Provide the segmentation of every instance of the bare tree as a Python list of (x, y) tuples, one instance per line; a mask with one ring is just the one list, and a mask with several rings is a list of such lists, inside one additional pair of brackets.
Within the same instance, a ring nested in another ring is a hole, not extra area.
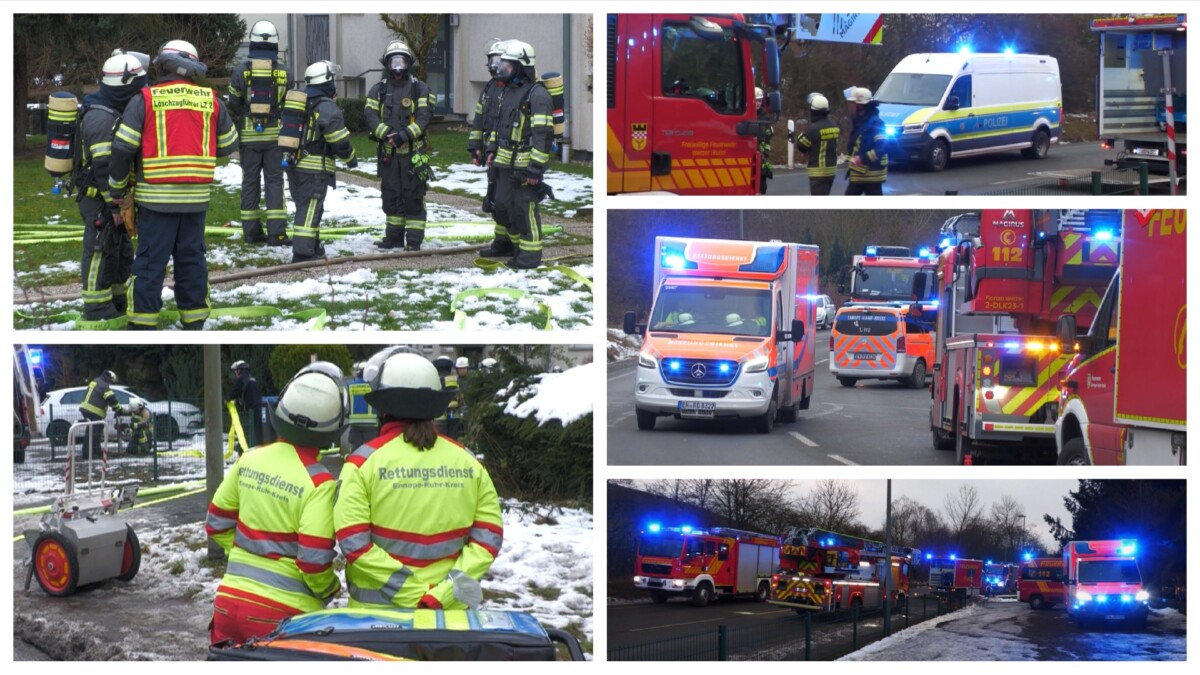
[(963, 533), (978, 522), (982, 514), (982, 504), (978, 492), (974, 487), (964, 483), (959, 488), (956, 494), (949, 494), (945, 496), (943, 507), (951, 529), (955, 537), (961, 537)]
[(812, 521), (812, 525), (823, 529), (845, 533), (857, 527), (860, 514), (857, 491), (846, 481), (830, 479), (824, 479), (819, 481), (813, 490), (799, 500), (796, 509), (804, 519)]
[(685, 497), (685, 485), (686, 481), (678, 479), (659, 479), (647, 482), (644, 487), (644, 491), (656, 495), (682, 502), (687, 501)]
[(891, 526), (893, 543), (899, 546), (916, 546), (916, 534), (920, 525), (923, 506), (913, 499), (907, 496), (902, 496), (892, 502)]
[(424, 80), (426, 76), (426, 56), (437, 40), (442, 14), (412, 14), (396, 15), (380, 14), (380, 18), (393, 35), (402, 38), (413, 52), (416, 62), (413, 68), (413, 75), (419, 79)]
[(1018, 543), (1024, 539), (1022, 531), (1024, 520), (1023, 508), (1017, 500), (1008, 495), (1002, 495), (999, 501), (993, 503), (990, 512), (990, 518), (994, 528), (1003, 539), (1005, 543), (1005, 550), (1010, 554), (1016, 554)]
[(733, 527), (746, 529), (765, 528), (780, 504), (784, 501), (784, 494), (790, 486), (789, 482), (766, 479), (715, 480), (713, 487), (711, 510), (715, 512)]

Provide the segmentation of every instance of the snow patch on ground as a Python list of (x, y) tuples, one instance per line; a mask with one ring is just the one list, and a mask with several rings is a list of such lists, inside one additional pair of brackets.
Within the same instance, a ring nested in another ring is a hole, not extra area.
[(539, 382), (525, 388), (508, 398), (504, 413), (523, 419), (534, 415), (540, 426), (552, 419), (559, 419), (565, 426), (593, 411), (593, 398), (591, 392), (598, 375), (595, 364), (585, 364), (560, 373), (544, 373), (537, 376)]
[(626, 334), (622, 329), (608, 328), (607, 333), (607, 357), (609, 362), (613, 362), (636, 357), (640, 350), (641, 340), (639, 336)]
[[(448, 173), (429, 185), (444, 190), (458, 190), (467, 192), (483, 198), (487, 189), (487, 168), (464, 163), (451, 165)], [(591, 206), (593, 190), (593, 184), (591, 178), (587, 176), (565, 173), (551, 169), (545, 172), (544, 179), (554, 190), (556, 200), (563, 202), (585, 202), (586, 206)]]

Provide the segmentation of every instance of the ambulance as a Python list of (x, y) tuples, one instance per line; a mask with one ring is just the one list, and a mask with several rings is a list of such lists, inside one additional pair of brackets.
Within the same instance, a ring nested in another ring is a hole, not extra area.
[(860, 305), (849, 305), (838, 310), (830, 336), (830, 371), (844, 387), (853, 387), (861, 379), (881, 379), (900, 380), (913, 389), (924, 388), (934, 355), (934, 338), (925, 322), (913, 318), (907, 307)]
[(648, 322), (640, 325), (634, 312), (624, 314), (624, 332), (644, 335), (635, 381), (634, 402), (639, 430), (652, 430), (661, 415), (687, 420), (751, 420), (759, 433), (770, 433), (776, 421), (795, 422), (798, 410), (809, 408), (815, 381), (814, 353), (816, 349), (815, 306), (817, 301), (819, 250), (816, 246), (788, 243), (658, 237), (655, 242), (653, 303)]
[(1081, 629), (1092, 622), (1123, 621), (1137, 627), (1144, 627), (1148, 614), (1149, 592), (1145, 590), (1137, 561), (1137, 542), (1133, 540), (1104, 540), (1100, 541), (1070, 541), (1064, 547), (1062, 557), (1067, 613)]

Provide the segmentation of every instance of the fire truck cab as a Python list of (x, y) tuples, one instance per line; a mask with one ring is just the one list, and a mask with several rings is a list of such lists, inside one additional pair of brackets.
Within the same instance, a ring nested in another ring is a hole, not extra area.
[(665, 528), (651, 523), (638, 539), (634, 581), (635, 587), (647, 590), (655, 603), (664, 603), (672, 597), (686, 597), (697, 607), (705, 606), (717, 597), (754, 596), (763, 601), (768, 596), (770, 575), (778, 567), (779, 555), (778, 540), (773, 536), (729, 528), (696, 529), (686, 526)]
[(920, 553), (917, 549), (893, 546), (889, 551), (884, 543), (812, 528), (788, 528), (780, 538), (780, 567), (771, 580), (770, 603), (791, 608), (798, 614), (813, 612), (834, 612), (839, 610), (882, 608), (886, 597), (885, 584), (890, 585), (890, 599), (897, 604), (902, 604), (909, 593), (909, 566)]

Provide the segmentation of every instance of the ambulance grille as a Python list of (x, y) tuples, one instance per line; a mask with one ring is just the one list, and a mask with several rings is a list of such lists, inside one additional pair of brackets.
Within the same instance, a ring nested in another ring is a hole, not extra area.
[(697, 390), (680, 388), (670, 388), (669, 390), (674, 396), (683, 397), (714, 399), (724, 398), (729, 392), (721, 390), (699, 390), (699, 396), (697, 396)]
[[(736, 380), (740, 370), (740, 363), (730, 360), (673, 358), (668, 357), (661, 360), (660, 367), (664, 381), (670, 384), (692, 386), (729, 386)], [(727, 372), (723, 373), (719, 370), (723, 364), (727, 367)], [(678, 364), (678, 369), (673, 369), (674, 364)]]

